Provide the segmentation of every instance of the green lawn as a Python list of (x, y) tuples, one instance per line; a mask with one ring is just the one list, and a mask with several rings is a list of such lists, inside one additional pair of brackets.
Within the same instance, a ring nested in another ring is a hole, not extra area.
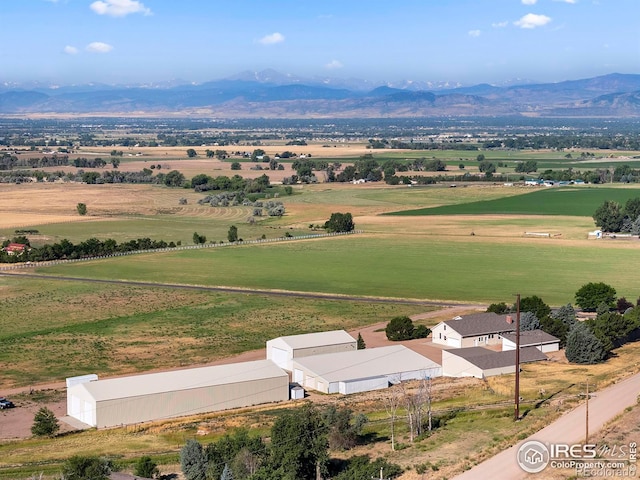
[(640, 196), (640, 188), (618, 188), (578, 186), (553, 188), (537, 189), (518, 195), (488, 200), (429, 208), (392, 212), (387, 215), (407, 215), (411, 216), (422, 215), (497, 214), (541, 215), (592, 216), (596, 209), (606, 200), (613, 200), (624, 205), (628, 199)]
[(110, 279), (120, 279), (193, 284), (234, 286), (405, 298), (442, 299), (457, 301), (508, 301), (513, 293), (534, 294), (555, 305), (572, 302), (575, 291), (587, 281), (603, 281), (611, 284), (629, 298), (636, 298), (639, 294), (635, 272), (627, 267), (640, 259), (640, 251), (628, 243), (583, 242), (575, 244), (559, 239), (484, 239), (477, 237), (444, 238), (414, 235), (409, 237), (384, 236), (377, 238), (358, 236), (278, 244), (150, 254), (37, 269), (41, 273)]

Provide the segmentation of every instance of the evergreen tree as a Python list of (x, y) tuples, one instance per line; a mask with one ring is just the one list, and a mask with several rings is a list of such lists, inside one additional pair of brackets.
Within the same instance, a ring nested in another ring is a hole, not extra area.
[(199, 442), (193, 439), (189, 439), (180, 451), (180, 461), (182, 472), (187, 480), (205, 480), (207, 463), (202, 446)]
[(358, 334), (357, 343), (357, 349), (360, 350), (364, 349), (366, 348), (366, 344), (362, 336), (361, 337), (361, 333)]
[(601, 342), (593, 333), (585, 323), (579, 322), (572, 327), (567, 336), (565, 351), (566, 356), (569, 361), (573, 363), (586, 364), (593, 364), (601, 362), (606, 358), (607, 353), (605, 348)]
[(521, 314), (520, 321), (520, 331), (528, 331), (535, 330), (540, 328), (540, 322), (538, 318), (534, 313), (530, 311), (526, 311)]
[(57, 419), (54, 413), (49, 409), (42, 406), (34, 416), (34, 422), (31, 428), (32, 434), (36, 436), (47, 436), (52, 437), (57, 433), (60, 427)]

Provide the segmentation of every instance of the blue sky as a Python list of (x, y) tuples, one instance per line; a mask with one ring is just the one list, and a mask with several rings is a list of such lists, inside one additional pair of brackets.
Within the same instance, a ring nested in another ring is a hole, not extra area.
[(245, 70), (271, 69), (304, 77), (319, 76), (387, 81), (407, 80), (460, 82), (464, 84), (497, 83), (518, 78), (544, 82), (583, 78), (609, 73), (640, 73), (640, 0), (623, 0), (317, 0), (3, 0), (0, 15), (3, 34), (0, 43), (0, 81), (35, 81), (75, 84), (91, 82), (114, 83), (153, 82), (180, 79), (197, 82), (223, 78)]

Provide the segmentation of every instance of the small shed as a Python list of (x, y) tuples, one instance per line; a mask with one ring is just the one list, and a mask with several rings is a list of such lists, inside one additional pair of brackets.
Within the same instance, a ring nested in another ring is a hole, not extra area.
[(303, 399), (304, 399), (305, 395), (305, 391), (304, 390), (301, 386), (296, 384), (292, 384), (290, 388), (290, 399), (294, 400)]
[(321, 354), (354, 351), (357, 350), (357, 340), (343, 330), (330, 331), (297, 335), (284, 336), (269, 340), (266, 344), (266, 357), (280, 367), (288, 371), (292, 371), (292, 362), (294, 358), (304, 357)]
[(348, 394), (387, 388), (389, 384), (408, 380), (438, 377), (442, 375), (442, 370), (440, 365), (425, 357), (401, 345), (394, 345), (383, 347), (366, 349), (298, 358), (293, 360), (293, 380), (307, 388), (326, 393), (337, 393)]

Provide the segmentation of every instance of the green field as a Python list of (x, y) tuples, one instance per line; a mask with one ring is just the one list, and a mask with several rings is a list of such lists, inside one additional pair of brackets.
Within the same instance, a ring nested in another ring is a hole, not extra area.
[(384, 236), (378, 237), (350, 236), (332, 239), (257, 246), (242, 246), (211, 250), (200, 250), (144, 255), (43, 268), (38, 269), (39, 273), (107, 279), (116, 279), (208, 285), (218, 285), (406, 298), (435, 299), (490, 302), (508, 300), (513, 293), (534, 294), (555, 305), (572, 302), (575, 291), (587, 281), (602, 281), (610, 283), (622, 294), (635, 299), (639, 294), (635, 273), (627, 265), (640, 259), (640, 251), (630, 243), (585, 242), (577, 245), (554, 239), (513, 239), (497, 241), (475, 237), (444, 238), (420, 236)]
[(391, 213), (387, 215), (406, 215), (410, 216), (425, 215), (457, 215), (462, 214), (471, 215), (494, 214), (529, 215), (592, 216), (596, 209), (606, 200), (612, 200), (624, 205), (628, 199), (640, 197), (640, 189), (633, 188), (581, 187), (572, 186), (537, 190), (517, 195), (489, 200), (484, 200), (460, 204), (410, 210), (405, 210)]
[(0, 311), (0, 386), (36, 384), (45, 381), (58, 381), (68, 376), (99, 372), (103, 374), (140, 371), (163, 367), (168, 368), (201, 363), (264, 347), (266, 340), (287, 334), (338, 329), (349, 329), (387, 320), (397, 315), (410, 315), (428, 310), (419, 306), (378, 304), (207, 292), (48, 280), (27, 279), (19, 277), (0, 277)]

